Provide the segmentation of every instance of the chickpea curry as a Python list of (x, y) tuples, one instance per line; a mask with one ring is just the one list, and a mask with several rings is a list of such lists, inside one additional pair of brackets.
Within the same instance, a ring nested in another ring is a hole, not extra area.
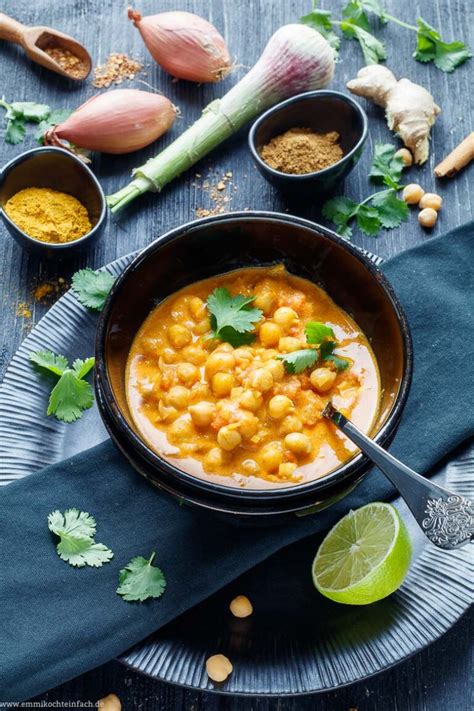
[(324, 476), (355, 454), (357, 448), (321, 415), (329, 400), (365, 432), (370, 432), (378, 411), (380, 386), (377, 363), (367, 339), (352, 319), (323, 290), (307, 280), (289, 274), (283, 266), (240, 269), (187, 286), (155, 307), (138, 331), (130, 351), (127, 368), (127, 398), (136, 429), (151, 448), (183, 471), (221, 484), (259, 489), (305, 483)]

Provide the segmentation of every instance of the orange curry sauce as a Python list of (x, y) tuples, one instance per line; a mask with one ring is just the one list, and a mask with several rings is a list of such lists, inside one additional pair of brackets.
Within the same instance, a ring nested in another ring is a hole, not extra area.
[[(378, 410), (380, 387), (377, 363), (368, 341), (355, 322), (320, 288), (308, 281), (288, 274), (282, 266), (243, 269), (221, 275), (187, 286), (158, 305), (145, 320), (135, 338), (129, 356), (127, 370), (127, 398), (137, 430), (152, 449), (184, 471), (226, 485), (259, 489), (303, 483), (320, 478), (354, 455), (356, 448), (334, 426), (323, 419), (321, 413), (329, 399), (366, 433), (370, 431)], [(232, 295), (256, 296), (253, 304), (263, 312), (263, 318), (255, 325), (256, 337), (252, 343), (235, 348), (229, 344), (212, 338), (206, 300), (216, 287), (226, 287)], [(279, 356), (308, 346), (303, 328), (308, 321), (320, 321), (332, 327), (337, 341), (336, 354), (349, 360), (349, 367), (338, 372), (332, 362), (320, 362), (298, 374), (289, 374)]]

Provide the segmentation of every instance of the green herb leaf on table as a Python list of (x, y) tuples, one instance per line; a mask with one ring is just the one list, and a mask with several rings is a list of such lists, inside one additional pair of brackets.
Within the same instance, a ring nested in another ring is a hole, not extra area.
[(455, 41), (448, 43), (443, 41), (438, 31), (421, 18), (417, 19), (417, 46), (413, 56), (416, 60), (424, 63), (429, 62), (433, 62), (437, 68), (445, 72), (451, 72), (468, 59), (472, 57), (470, 49), (462, 41)]
[(376, 236), (380, 230), (382, 224), (378, 210), (366, 204), (359, 206), (356, 215), (356, 223), (361, 231), (369, 236)]
[(42, 145), (45, 132), (66, 120), (71, 114), (73, 110), (67, 109), (56, 109), (52, 110), (48, 117), (40, 122), (37, 130), (34, 135), (35, 140)]
[(7, 114), (7, 118), (20, 118), (27, 122), (34, 122), (38, 123), (46, 119), (50, 115), (51, 109), (48, 105), (31, 102), (14, 102), (10, 104), (10, 108)]
[(113, 556), (113, 552), (103, 544), (95, 542), (93, 538), (96, 531), (96, 521), (90, 514), (74, 509), (67, 509), (63, 514), (57, 510), (48, 515), (48, 529), (59, 537), (60, 541), (57, 545), (57, 551), (60, 558), (75, 567), (83, 567), (87, 565), (93, 567), (100, 567), (105, 563), (109, 562)]
[(359, 3), (366, 12), (370, 12), (376, 15), (383, 24), (388, 23), (388, 18), (382, 5), (378, 0), (360, 0)]
[(218, 287), (210, 294), (207, 301), (207, 306), (210, 316), (211, 327), (213, 331), (213, 337), (231, 343), (234, 347), (253, 341), (255, 337), (254, 331), (255, 325), (263, 316), (262, 310), (251, 306), (255, 296), (246, 297), (242, 295), (232, 296), (226, 288)]
[(363, 3), (356, 0), (351, 0), (342, 8), (342, 16), (344, 19), (352, 24), (357, 26), (370, 33), (371, 28)]
[(374, 151), (373, 161), (369, 176), (374, 183), (382, 183), (397, 191), (401, 187), (399, 182), (403, 171), (406, 167), (401, 156), (395, 156), (397, 151), (396, 147), (390, 144), (376, 144)]
[(16, 119), (8, 119), (5, 135), (5, 142), (11, 145), (16, 145), (23, 141), (24, 137), (26, 133), (26, 129), (23, 121)]
[(337, 227), (338, 234), (349, 240), (352, 233), (352, 229), (349, 225), (350, 220), (356, 215), (359, 205), (351, 199), (343, 196), (339, 196), (329, 200), (323, 205), (322, 212), (323, 216), (334, 223)]
[(126, 601), (132, 602), (137, 601), (142, 602), (149, 598), (159, 598), (164, 593), (166, 586), (166, 580), (164, 575), (160, 568), (152, 565), (155, 555), (153, 552), (148, 560), (140, 556), (132, 559), (119, 573), (119, 586), (116, 591)]
[(47, 415), (54, 415), (57, 419), (66, 423), (74, 422), (82, 416), (83, 411), (90, 408), (94, 401), (93, 387), (84, 379), (94, 365), (95, 359), (90, 357), (84, 361), (78, 358), (74, 362), (72, 368), (69, 368), (68, 361), (64, 356), (57, 355), (49, 351), (39, 351), (30, 355), (30, 361), (41, 369), (48, 371), (60, 377), (50, 394)]
[(403, 220), (408, 219), (409, 213), (409, 209), (407, 203), (403, 200), (398, 198), (395, 190), (389, 189), (376, 194), (372, 199), (372, 204), (377, 211), (380, 222), (385, 229), (391, 229), (399, 226)]
[(337, 55), (340, 45), (340, 38), (333, 30), (330, 11), (320, 9), (314, 6), (312, 11), (306, 15), (300, 18), (300, 23), (307, 25), (318, 31), (326, 39)]
[(79, 301), (88, 308), (99, 311), (103, 308), (106, 299), (115, 281), (114, 276), (105, 271), (95, 271), (89, 268), (77, 271), (73, 276), (72, 281), (72, 289), (76, 294)]
[(319, 354), (318, 350), (313, 348), (306, 349), (302, 349), (283, 355), (278, 355), (277, 359), (282, 360), (287, 371), (292, 374), (298, 374), (307, 368), (313, 366), (316, 362), (318, 360)]

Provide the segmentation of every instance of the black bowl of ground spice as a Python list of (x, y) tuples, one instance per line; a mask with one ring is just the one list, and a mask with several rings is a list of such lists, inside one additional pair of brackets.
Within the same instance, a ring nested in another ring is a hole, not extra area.
[(340, 92), (320, 90), (298, 95), (278, 104), (260, 116), (250, 129), (249, 144), (253, 157), (260, 172), (271, 184), (284, 191), (304, 196), (323, 195), (332, 191), (336, 186), (353, 168), (361, 155), (367, 135), (367, 117), (364, 111), (354, 99)]

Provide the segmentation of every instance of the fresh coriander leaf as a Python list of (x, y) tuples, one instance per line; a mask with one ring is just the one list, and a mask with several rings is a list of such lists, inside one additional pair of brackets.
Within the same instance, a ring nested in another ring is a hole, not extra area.
[(105, 271), (97, 271), (88, 268), (77, 271), (73, 276), (72, 281), (72, 289), (76, 294), (79, 301), (88, 308), (100, 311), (103, 307), (109, 292), (115, 281), (115, 277)]
[(254, 337), (253, 331), (256, 322), (261, 319), (263, 314), (261, 310), (251, 306), (254, 296), (247, 297), (240, 295), (233, 297), (226, 288), (218, 287), (210, 294), (207, 301), (207, 307), (210, 314), (210, 319), (214, 337), (230, 343), (235, 346), (244, 343), (249, 343)]
[(384, 9), (380, 1), (378, 0), (361, 0), (360, 3), (366, 12), (370, 12), (376, 15), (383, 24), (389, 22)]
[(30, 361), (40, 368), (47, 370), (59, 376), (61, 376), (68, 367), (68, 359), (61, 355), (57, 355), (50, 351), (38, 351), (36, 352), (30, 353), (29, 357)]
[(377, 194), (372, 198), (372, 204), (377, 210), (379, 219), (383, 227), (387, 229), (391, 229), (400, 225), (402, 221), (407, 219), (409, 215), (409, 209), (407, 204), (402, 200), (397, 197), (396, 190), (389, 189)]
[(326, 39), (337, 55), (340, 45), (340, 37), (333, 31), (333, 27), (331, 19), (331, 12), (325, 10), (319, 9), (315, 7), (310, 13), (300, 18), (300, 23), (307, 25), (318, 31)]
[(45, 132), (55, 126), (61, 123), (67, 119), (71, 114), (73, 110), (67, 109), (55, 109), (57, 110), (52, 110), (47, 119), (40, 122), (38, 128), (33, 136), (38, 143), (43, 144), (43, 140)]
[(155, 555), (153, 552), (148, 560), (140, 556), (132, 559), (119, 573), (119, 586), (116, 591), (126, 601), (143, 601), (149, 598), (159, 598), (164, 593), (166, 586), (166, 579), (161, 569), (152, 565)]
[(26, 129), (24, 123), (22, 119), (8, 119), (5, 135), (5, 142), (12, 145), (16, 145), (22, 141), (26, 133)]
[(357, 39), (361, 47), (365, 62), (367, 65), (380, 63), (378, 62), (387, 58), (386, 51), (384, 44), (378, 40), (375, 36), (350, 20), (345, 20), (341, 22), (341, 29), (347, 37)]
[(438, 69), (447, 72), (452, 72), (461, 64), (472, 56), (470, 49), (462, 41), (455, 41), (448, 43), (443, 41), (438, 31), (427, 23), (422, 18), (418, 18), (417, 23), (417, 47), (413, 55), (415, 59), (421, 62), (428, 62), (432, 61)]
[(340, 196), (331, 199), (324, 204), (322, 209), (322, 213), (325, 218), (330, 220), (336, 225), (338, 234), (348, 239), (350, 238), (352, 231), (348, 223), (357, 212), (358, 204), (354, 201), (346, 197)]
[(10, 111), (17, 117), (21, 118), (25, 121), (30, 122), (39, 122), (48, 118), (51, 112), (50, 108), (48, 105), (31, 102), (13, 102), (10, 106)]
[(304, 331), (305, 330), (306, 339), (308, 343), (318, 345), (327, 339), (334, 339), (335, 337), (333, 329), (325, 323), (311, 321), (306, 323)]
[(374, 208), (364, 204), (359, 206), (356, 216), (356, 221), (357, 225), (361, 231), (370, 236), (374, 236), (378, 234), (382, 225), (378, 211)]
[(371, 27), (367, 16), (364, 10), (363, 3), (356, 0), (350, 0), (342, 10), (342, 14), (343, 18), (352, 24), (357, 26), (370, 33)]
[(114, 553), (104, 545), (93, 540), (96, 529), (95, 519), (86, 512), (80, 512), (76, 509), (68, 509), (63, 515), (58, 511), (52, 512), (48, 517), (48, 529), (59, 537), (60, 541), (57, 545), (57, 551), (60, 558), (75, 567), (82, 567), (86, 566), (99, 567), (103, 564), (110, 561)]
[(376, 144), (374, 153), (373, 162), (369, 175), (373, 182), (378, 183), (383, 183), (397, 191), (400, 187), (399, 181), (405, 166), (402, 158), (396, 155), (397, 148), (390, 144)]
[(94, 366), (95, 362), (95, 357), (90, 357), (84, 361), (80, 359), (76, 359), (73, 364), (72, 368), (77, 378), (80, 379), (84, 378)]
[(326, 362), (332, 362), (335, 366), (338, 371), (342, 371), (347, 369), (350, 364), (349, 360), (345, 359), (333, 354), (331, 354), (322, 359)]
[(296, 374), (300, 373), (308, 367), (310, 367), (316, 363), (319, 355), (318, 350), (312, 348), (310, 349), (302, 349), (283, 355), (276, 356), (278, 359), (282, 360), (287, 371), (292, 374)]
[(94, 399), (93, 391), (91, 385), (86, 381), (77, 377), (77, 373), (71, 369), (66, 369), (51, 392), (47, 411), (47, 415), (53, 415), (59, 420), (70, 423), (80, 418), (83, 410), (88, 409), (93, 405)]

